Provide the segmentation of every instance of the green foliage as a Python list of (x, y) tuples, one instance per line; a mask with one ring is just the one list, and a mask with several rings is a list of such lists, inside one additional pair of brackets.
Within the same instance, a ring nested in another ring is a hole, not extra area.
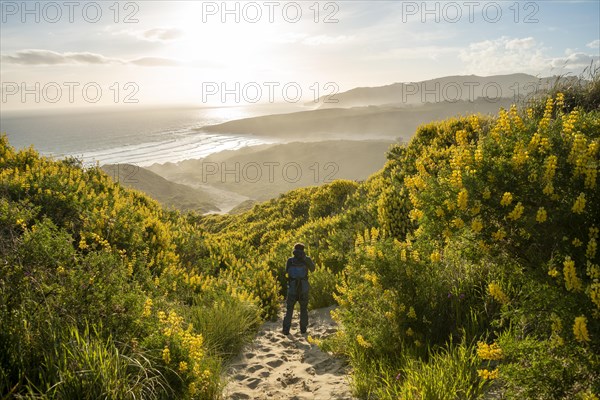
[[(385, 167), (364, 182), (337, 181), (326, 185), (295, 190), (235, 216), (201, 216), (165, 211), (153, 200), (115, 184), (97, 168), (85, 169), (74, 160), (55, 162), (39, 156), (32, 148), (17, 152), (0, 138), (0, 392), (15, 397), (87, 397), (215, 399), (220, 395), (221, 364), (241, 349), (256, 330), (261, 318), (276, 318), (285, 289), (285, 263), (295, 242), (303, 242), (319, 267), (311, 276), (311, 308), (339, 303), (334, 313), (342, 328), (322, 343), (324, 349), (347, 357), (352, 366), (355, 393), (361, 398), (475, 398), (484, 396), (526, 399), (598, 398), (600, 340), (600, 254), (596, 248), (600, 239), (600, 193), (597, 186), (600, 144), (599, 78), (585, 84), (560, 87), (520, 109), (500, 110), (497, 117), (468, 116), (420, 126), (410, 143), (391, 147)], [(88, 371), (80, 381), (78, 371)]]
[(153, 361), (139, 352), (128, 356), (120, 353), (110, 337), (104, 341), (96, 332), (90, 332), (88, 327), (81, 334), (75, 327), (64, 333), (65, 337), (55, 338), (53, 351), (45, 353), (42, 365), (41, 381), (35, 385), (30, 381), (26, 386), (27, 398), (93, 399), (102, 398), (134, 399), (141, 398), (166, 398), (172, 395), (172, 391), (162, 373), (153, 366)]
[(260, 310), (257, 304), (241, 300), (219, 292), (215, 291), (213, 296), (206, 297), (191, 310), (191, 322), (203, 336), (207, 350), (214, 354), (219, 354), (227, 358), (232, 357), (238, 353), (244, 345), (251, 341), (261, 321), (260, 316)]
[[(484, 391), (485, 383), (479, 379), (477, 371), (479, 366), (473, 347), (468, 346), (463, 343), (456, 345), (450, 343), (446, 348), (430, 352), (427, 362), (411, 358), (406, 358), (399, 369), (395, 369), (390, 365), (379, 365), (380, 378), (374, 394), (378, 398), (387, 398), (406, 399), (413, 398), (429, 400), (477, 399)], [(399, 371), (397, 374), (391, 371)]]
[[(246, 273), (253, 280), (245, 282), (240, 272), (226, 271), (224, 249), (208, 241), (192, 220), (187, 220), (177, 213), (163, 210), (156, 202), (138, 193), (122, 188), (97, 168), (86, 169), (71, 160), (57, 162), (41, 157), (31, 149), (15, 152), (4, 137), (0, 137), (0, 300), (0, 393), (14, 397), (67, 398), (169, 398), (210, 399), (219, 397), (221, 364), (257, 329), (259, 309), (264, 315), (270, 313), (277, 298), (277, 289), (273, 276), (263, 268), (253, 268)], [(241, 334), (232, 321), (216, 326), (194, 325), (194, 318), (202, 318), (198, 304), (208, 305), (216, 292), (219, 302), (203, 310), (208, 315), (222, 312), (225, 306), (238, 311), (231, 317), (237, 322), (249, 322)], [(260, 286), (273, 288), (262, 301), (266, 309), (258, 308)], [(221, 334), (225, 341), (219, 344), (204, 339), (201, 327), (209, 339)]]
[(501, 379), (504, 389), (504, 394), (507, 398), (546, 399), (585, 398), (585, 393), (600, 393), (598, 374), (600, 367), (600, 359), (597, 353), (593, 354), (591, 349), (570, 344), (558, 346), (555, 340), (539, 339), (529, 335), (524, 337), (516, 334), (511, 331), (507, 331), (497, 340), (503, 351), (505, 360), (500, 367)]
[(314, 309), (326, 307), (335, 304), (334, 297), (336, 290), (336, 285), (338, 282), (338, 276), (326, 267), (318, 265), (315, 270), (310, 275), (309, 309)]

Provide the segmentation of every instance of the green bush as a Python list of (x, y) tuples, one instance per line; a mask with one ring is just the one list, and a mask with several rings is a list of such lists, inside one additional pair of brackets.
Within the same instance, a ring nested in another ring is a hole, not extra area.
[(338, 281), (338, 274), (333, 273), (332, 271), (325, 267), (317, 264), (315, 271), (309, 274), (310, 289), (309, 296), (309, 309), (315, 309), (329, 306), (335, 304), (334, 296), (336, 289), (336, 285)]
[(202, 335), (205, 341), (205, 347), (212, 353), (229, 359), (238, 353), (244, 345), (250, 342), (256, 333), (261, 321), (260, 314), (260, 308), (253, 302), (241, 300), (224, 294), (203, 298), (201, 303), (192, 307), (190, 321)]

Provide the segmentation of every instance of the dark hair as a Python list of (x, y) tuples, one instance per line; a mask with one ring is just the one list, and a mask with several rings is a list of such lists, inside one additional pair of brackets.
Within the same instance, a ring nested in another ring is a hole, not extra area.
[(305, 249), (305, 245), (302, 243), (296, 243), (294, 246), (294, 250), (303, 250)]

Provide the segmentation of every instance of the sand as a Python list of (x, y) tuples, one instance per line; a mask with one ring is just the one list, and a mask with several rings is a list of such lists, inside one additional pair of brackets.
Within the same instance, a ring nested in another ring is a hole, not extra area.
[(309, 316), (308, 336), (300, 334), (298, 324), (298, 312), (295, 313), (290, 335), (286, 336), (281, 331), (283, 310), (278, 321), (264, 323), (252, 344), (247, 347), (238, 357), (233, 360), (228, 370), (228, 382), (224, 392), (224, 398), (233, 400), (250, 399), (280, 399), (293, 400), (316, 399), (320, 400), (341, 399), (352, 399), (348, 376), (349, 368), (343, 360), (323, 352), (315, 345), (308, 342), (306, 337), (323, 338), (336, 332), (336, 323), (331, 319), (330, 312), (333, 307), (310, 311)]

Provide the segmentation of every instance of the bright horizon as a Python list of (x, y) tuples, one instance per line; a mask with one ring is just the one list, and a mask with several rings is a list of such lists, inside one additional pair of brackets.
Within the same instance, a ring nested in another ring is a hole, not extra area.
[(0, 75), (3, 111), (26, 109), (49, 110), (66, 107), (90, 109), (118, 105), (158, 106), (179, 105), (211, 106), (262, 103), (302, 103), (327, 94), (367, 86), (380, 86), (398, 82), (413, 82), (453, 75), (488, 75), (525, 73), (540, 77), (556, 75), (577, 75), (600, 59), (600, 3), (593, 1), (523, 2), (396, 2), (392, 1), (272, 2), (176, 2), (154, 1), (120, 2), (22, 2), (1, 1)]

